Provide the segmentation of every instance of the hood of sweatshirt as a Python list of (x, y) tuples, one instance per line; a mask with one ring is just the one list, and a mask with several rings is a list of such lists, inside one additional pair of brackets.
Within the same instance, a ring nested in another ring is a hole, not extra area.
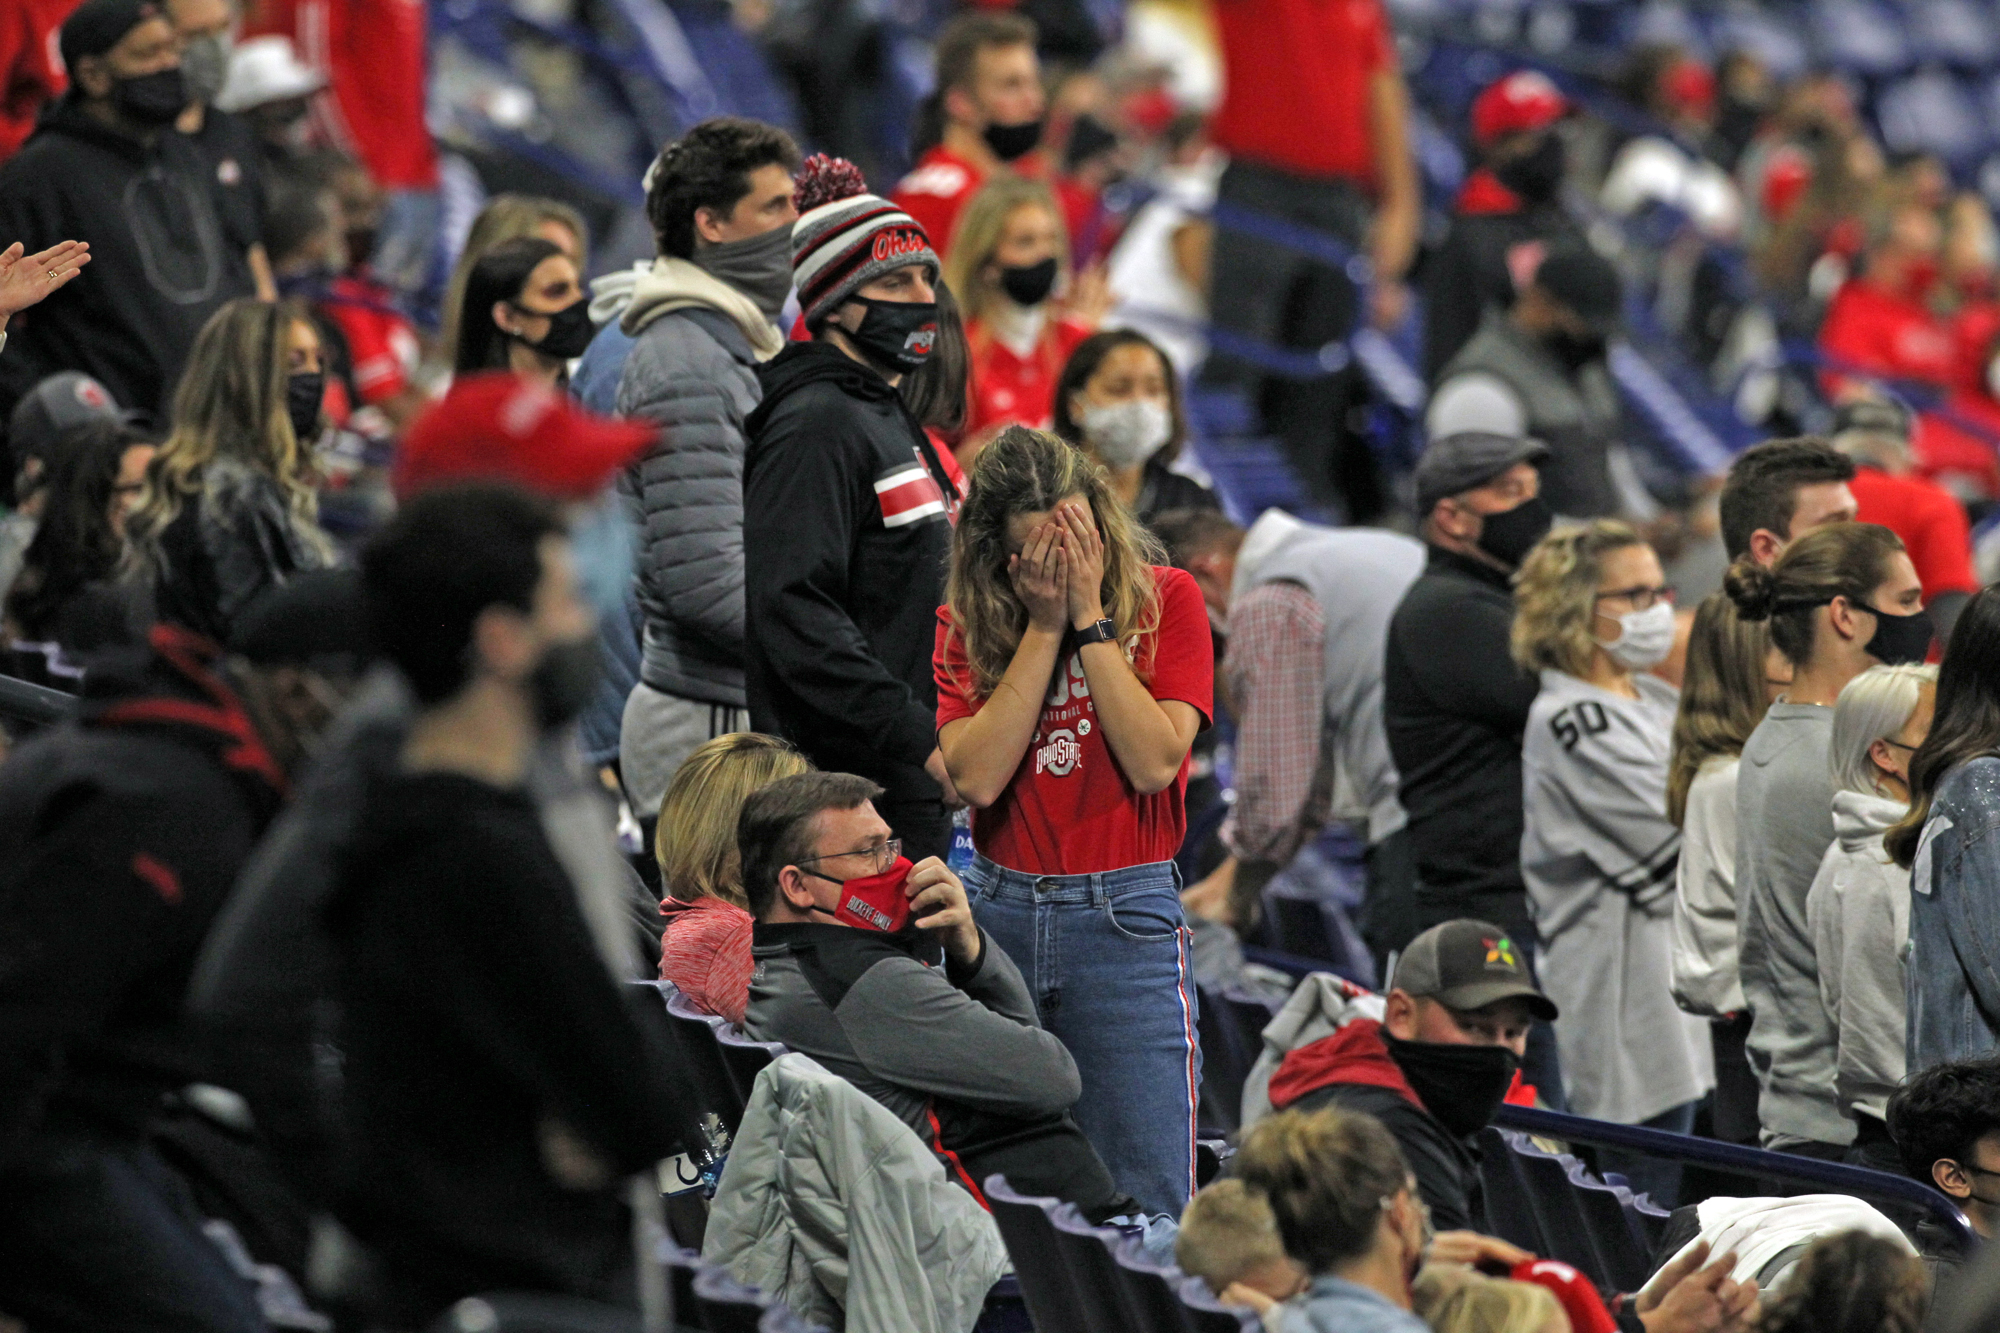
[(600, 327), (620, 318), (629, 307), (638, 283), (654, 267), (650, 261), (639, 261), (627, 269), (613, 271), (592, 279), (590, 283), (591, 297), (588, 312), (593, 324)]
[(1832, 810), (1835, 833), (1843, 851), (1851, 853), (1863, 850), (1872, 842), (1878, 843), (1884, 833), (1908, 813), (1908, 803), (1890, 798), (1843, 789), (1834, 794)]
[(881, 375), (846, 355), (830, 342), (791, 342), (774, 358), (757, 367), (763, 394), (761, 403), (746, 420), (746, 432), (754, 437), (777, 404), (790, 394), (813, 383), (830, 383), (848, 396), (865, 401), (888, 401), (898, 399), (897, 390)]
[(787, 345), (782, 335), (748, 296), (687, 260), (662, 255), (646, 270), (635, 275), (630, 297), (620, 321), (625, 334), (636, 337), (646, 326), (663, 315), (686, 308), (710, 308), (726, 316), (739, 326), (759, 362), (771, 360)]
[(1286, 540), (1306, 525), (1281, 509), (1271, 508), (1264, 511), (1250, 526), (1238, 551), (1231, 592), (1232, 606), (1252, 587), (1263, 564)]

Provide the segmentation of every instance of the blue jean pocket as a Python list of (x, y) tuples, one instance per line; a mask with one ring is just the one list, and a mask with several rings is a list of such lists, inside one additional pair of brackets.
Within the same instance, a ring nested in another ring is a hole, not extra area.
[(1174, 940), (1182, 928), (1183, 918), (1178, 896), (1169, 889), (1149, 890), (1107, 900), (1104, 909), (1107, 922), (1116, 933), (1125, 939), (1141, 943), (1159, 943)]

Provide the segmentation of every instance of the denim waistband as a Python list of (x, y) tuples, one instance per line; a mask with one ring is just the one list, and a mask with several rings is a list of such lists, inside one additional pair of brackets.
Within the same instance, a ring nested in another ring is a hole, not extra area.
[(1165, 888), (1178, 893), (1180, 886), (1175, 862), (1167, 861), (1124, 867), (1116, 870), (1069, 875), (1035, 875), (1000, 866), (977, 854), (970, 873), (991, 887), (987, 897), (1034, 903), (1092, 905), (1126, 895)]

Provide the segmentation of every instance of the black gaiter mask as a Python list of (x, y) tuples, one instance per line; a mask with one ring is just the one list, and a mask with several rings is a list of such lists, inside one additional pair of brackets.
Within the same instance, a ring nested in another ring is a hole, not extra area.
[(1469, 1137), (1492, 1121), (1513, 1081), (1519, 1062), (1511, 1050), (1500, 1046), (1432, 1043), (1399, 1040), (1384, 1031), (1382, 1035), (1390, 1054), (1428, 1112), (1456, 1138)]

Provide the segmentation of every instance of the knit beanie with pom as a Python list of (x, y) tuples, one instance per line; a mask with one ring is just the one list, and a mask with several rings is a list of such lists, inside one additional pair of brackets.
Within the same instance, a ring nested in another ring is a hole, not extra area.
[(926, 265), (934, 282), (941, 265), (922, 226), (890, 201), (868, 192), (861, 171), (845, 159), (816, 154), (801, 165), (793, 200), (800, 215), (792, 231), (794, 273), (803, 318), (808, 328), (815, 329), (860, 287), (894, 269), (920, 263)]

